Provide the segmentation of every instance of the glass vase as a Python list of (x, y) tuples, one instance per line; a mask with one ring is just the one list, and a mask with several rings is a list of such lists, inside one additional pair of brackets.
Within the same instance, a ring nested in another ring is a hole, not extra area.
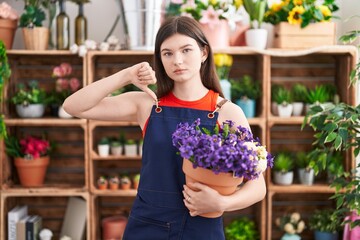
[(83, 12), (83, 3), (79, 3), (78, 5), (79, 9), (78, 15), (75, 20), (75, 42), (78, 46), (79, 45), (85, 44), (84, 43), (87, 38), (87, 20)]
[(70, 31), (69, 20), (69, 16), (66, 14), (65, 9), (65, 5), (63, 0), (59, 0), (59, 6), (60, 12), (57, 17), (56, 20), (56, 38), (57, 42), (56, 47), (59, 50), (68, 50), (70, 46), (70, 36), (69, 29)]

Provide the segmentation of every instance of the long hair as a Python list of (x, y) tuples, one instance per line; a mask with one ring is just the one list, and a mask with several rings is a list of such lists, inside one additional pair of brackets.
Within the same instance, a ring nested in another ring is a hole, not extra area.
[(216, 71), (214, 63), (213, 53), (208, 41), (205, 36), (201, 29), (200, 24), (195, 20), (189, 17), (183, 16), (169, 18), (163, 23), (157, 33), (155, 43), (154, 66), (156, 76), (157, 80), (157, 96), (160, 98), (168, 94), (173, 89), (174, 85), (174, 81), (167, 75), (161, 60), (160, 48), (162, 43), (168, 38), (178, 33), (192, 38), (197, 42), (201, 50), (207, 48), (208, 52), (208, 56), (204, 63), (201, 64), (200, 73), (202, 84), (207, 88), (219, 93), (223, 98), (223, 95), (219, 81)]

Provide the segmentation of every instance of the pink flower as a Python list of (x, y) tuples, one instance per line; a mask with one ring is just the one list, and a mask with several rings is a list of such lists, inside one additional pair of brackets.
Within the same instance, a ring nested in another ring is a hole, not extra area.
[(63, 63), (60, 65), (60, 69), (61, 67), (63, 74), (64, 72), (64, 76), (67, 76), (71, 74), (72, 72), (72, 68), (70, 64), (68, 63)]
[(53, 71), (53, 77), (64, 77), (65, 75), (62, 68), (59, 66), (58, 66), (54, 68)]
[(219, 17), (223, 12), (223, 10), (221, 9), (215, 11), (213, 7), (214, 6), (209, 6), (207, 10), (202, 10), (201, 12), (202, 18), (198, 21), (203, 24), (208, 24), (210, 28), (213, 28), (220, 23), (220, 21)]
[(57, 78), (56, 85), (56, 90), (57, 92), (61, 92), (65, 90), (69, 89), (69, 83), (67, 79), (63, 78), (59, 78), (58, 80)]
[(18, 13), (13, 9), (12, 9), (10, 5), (5, 2), (4, 2), (0, 4), (0, 18), (13, 20), (17, 20), (19, 17)]
[(48, 141), (43, 139), (30, 136), (29, 136), (24, 139), (20, 140), (20, 145), (25, 156), (26, 155), (30, 155), (34, 158), (37, 158), (47, 154), (47, 151), (50, 150), (50, 145)]
[(73, 92), (77, 91), (80, 87), (80, 83), (78, 79), (76, 78), (71, 78), (70, 81), (70, 88), (72, 92)]

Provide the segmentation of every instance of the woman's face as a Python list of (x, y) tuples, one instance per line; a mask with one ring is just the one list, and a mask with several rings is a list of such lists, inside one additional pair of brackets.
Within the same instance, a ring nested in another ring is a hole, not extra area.
[(165, 40), (162, 44), (160, 48), (161, 59), (166, 72), (168, 76), (176, 82), (182, 82), (194, 79), (200, 79), (200, 70), (202, 62), (206, 60), (207, 56), (206, 50), (201, 50), (199, 46), (196, 41), (192, 38), (185, 35), (179, 34), (175, 34)]

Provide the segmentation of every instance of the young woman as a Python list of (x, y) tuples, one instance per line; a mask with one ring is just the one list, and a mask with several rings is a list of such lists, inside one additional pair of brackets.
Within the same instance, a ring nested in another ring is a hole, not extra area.
[[(67, 113), (80, 118), (117, 121), (137, 121), (143, 131), (144, 139), (141, 178), (137, 196), (134, 202), (123, 239), (127, 240), (166, 239), (175, 239), (218, 240), (225, 239), (223, 231), (222, 218), (205, 218), (197, 215), (217, 211), (223, 212), (243, 209), (263, 199), (266, 192), (266, 188), (263, 176), (251, 181), (247, 181), (240, 189), (230, 196), (222, 196), (216, 191), (200, 183), (195, 183), (191, 186), (200, 190), (196, 192), (185, 186), (185, 179), (182, 169), (182, 158), (176, 154), (176, 149), (172, 145), (172, 134), (180, 122), (193, 122), (197, 117), (201, 119), (202, 126), (212, 128), (218, 123), (222, 123), (226, 120), (234, 120), (235, 124), (250, 127), (241, 109), (233, 103), (224, 101), (215, 69), (211, 47), (196, 21), (187, 17), (175, 17), (165, 21), (160, 28), (156, 37), (154, 72), (148, 63), (143, 62), (122, 70), (110, 76), (95, 82), (83, 88), (67, 98), (63, 105)], [(142, 90), (142, 92), (129, 92), (113, 97), (107, 97), (110, 93), (129, 84), (133, 84)], [(147, 85), (157, 83), (157, 95), (149, 89)], [(215, 112), (214, 117), (208, 114)]]

